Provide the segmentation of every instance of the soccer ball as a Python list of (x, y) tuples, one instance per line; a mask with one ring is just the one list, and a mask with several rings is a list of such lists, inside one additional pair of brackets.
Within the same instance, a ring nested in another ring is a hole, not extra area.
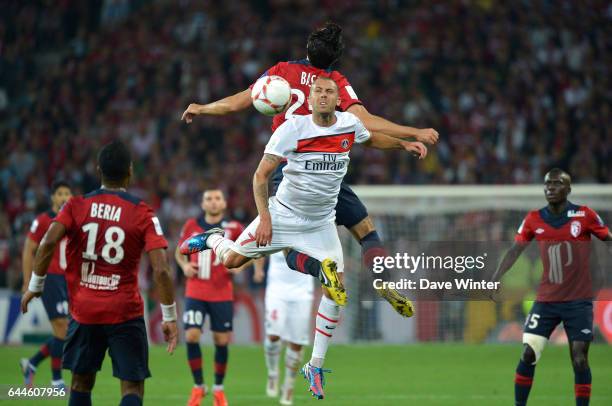
[(271, 76), (264, 76), (257, 80), (252, 89), (251, 93), (252, 103), (255, 108), (261, 113), (268, 116), (273, 116), (283, 111), (288, 103), (291, 101), (291, 88), (288, 82), (283, 77), (273, 75)]

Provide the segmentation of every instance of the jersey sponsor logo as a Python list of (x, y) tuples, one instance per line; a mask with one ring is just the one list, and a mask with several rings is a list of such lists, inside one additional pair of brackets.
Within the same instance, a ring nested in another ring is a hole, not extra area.
[(540, 234), (544, 233), (545, 230), (541, 228), (537, 228), (535, 231), (536, 234)]
[[(550, 282), (554, 284), (563, 284), (563, 268), (566, 267), (571, 266), (573, 259), (571, 245), (568, 241), (565, 241), (557, 244), (550, 245), (547, 250), (549, 262), (549, 268), (548, 277)], [(566, 255), (567, 259), (565, 264), (563, 264), (563, 247), (566, 247)]]
[(121, 207), (119, 207), (102, 203), (92, 203), (90, 211), (90, 217), (95, 218), (112, 221), (119, 222), (121, 215)]
[(322, 154), (322, 160), (308, 160), (304, 161), (304, 169), (310, 171), (338, 171), (342, 170), (346, 167), (347, 161), (337, 161), (337, 155), (331, 154)]
[(573, 218), (574, 217), (585, 217), (585, 211), (579, 210), (580, 211), (570, 210), (567, 213), (567, 217)]
[[(100, 275), (94, 273), (95, 269), (95, 263), (91, 262), (83, 262), (81, 269), (81, 278), (80, 285), (87, 288), (95, 290), (104, 290), (113, 291), (118, 289), (121, 276), (116, 274), (112, 274), (109, 276)], [(90, 269), (90, 264), (91, 266), (91, 272)]]
[(570, 226), (570, 232), (572, 236), (576, 238), (577, 237), (580, 235), (581, 229), (581, 223), (578, 221), (572, 221), (571, 225)]

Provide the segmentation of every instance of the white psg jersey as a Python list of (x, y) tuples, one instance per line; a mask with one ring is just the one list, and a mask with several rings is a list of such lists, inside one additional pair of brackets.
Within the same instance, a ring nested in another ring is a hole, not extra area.
[(277, 252), (269, 257), (269, 264), (267, 278), (266, 295), (271, 295), (271, 297), (292, 301), (307, 300), (313, 300), (314, 288), (314, 283), (315, 279), (310, 275), (300, 273), (289, 268), (286, 262), (283, 252)]
[(312, 119), (312, 115), (294, 116), (281, 125), (272, 135), (265, 149), (265, 153), (287, 158), (287, 164), (283, 169), (283, 179), (276, 193), (277, 201), (301, 216), (312, 218), (326, 217), (335, 214), (335, 208), (342, 180), (346, 173), (350, 159), (348, 154), (354, 142), (362, 143), (370, 139), (370, 134), (357, 117), (349, 112), (335, 112), (337, 120), (335, 124), (329, 127), (318, 126)]

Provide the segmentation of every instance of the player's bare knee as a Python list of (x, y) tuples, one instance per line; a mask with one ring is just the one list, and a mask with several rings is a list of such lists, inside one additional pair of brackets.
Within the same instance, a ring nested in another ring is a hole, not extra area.
[(91, 392), (94, 386), (95, 382), (96, 374), (73, 374), (71, 384), (71, 390), (84, 393), (87, 393)]
[(303, 346), (299, 344), (292, 343), (288, 343), (288, 347), (292, 350), (296, 352), (302, 351), (301, 350)]
[(187, 343), (199, 343), (199, 342), (201, 335), (201, 330), (198, 328), (190, 328), (186, 330), (185, 335), (185, 339)]
[(368, 216), (352, 227), (350, 229), (351, 234), (359, 241), (360, 241), (367, 235), (376, 230), (373, 222), (371, 218)]
[(280, 336), (272, 335), (268, 335), (268, 340), (272, 342), (276, 342), (280, 340)]
[(229, 344), (230, 338), (230, 334), (228, 333), (213, 333), (213, 340), (215, 345), (218, 346), (226, 346)]
[(573, 342), (571, 345), (571, 351), (572, 363), (574, 370), (581, 371), (585, 370), (589, 368), (588, 359), (588, 347), (585, 343), (579, 342)]
[(66, 338), (68, 327), (68, 319), (66, 318), (57, 318), (51, 321), (53, 333), (54, 336), (62, 340)]
[(534, 349), (528, 344), (524, 344), (523, 349), (523, 351), (521, 357), (522, 361), (527, 364), (532, 365), (536, 363), (536, 355)]
[(124, 396), (130, 394), (135, 394), (142, 399), (144, 394), (144, 381), (137, 381), (121, 380), (121, 395)]

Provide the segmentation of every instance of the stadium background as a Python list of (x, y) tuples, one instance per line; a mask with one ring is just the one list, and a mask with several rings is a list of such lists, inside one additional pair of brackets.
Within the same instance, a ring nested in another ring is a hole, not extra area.
[[(610, 86), (612, 7), (607, 1), (572, 2), (416, 1), (231, 1), (217, 2), (122, 0), (4, 2), (0, 19), (0, 328), (3, 344), (34, 340), (49, 332), (43, 312), (20, 319), (15, 308), (21, 286), (21, 247), (27, 230), (36, 213), (47, 208), (49, 184), (56, 179), (68, 179), (79, 194), (96, 188), (95, 155), (100, 146), (118, 136), (132, 147), (136, 174), (131, 191), (155, 206), (173, 250), (183, 220), (199, 213), (199, 196), (204, 187), (219, 186), (226, 190), (231, 216), (247, 223), (256, 213), (249, 180), (270, 133), (270, 120), (252, 110), (235, 116), (198, 119), (188, 126), (178, 120), (187, 103), (212, 101), (245, 88), (275, 61), (304, 58), (306, 34), (329, 18), (343, 25), (346, 47), (340, 66), (369, 111), (412, 126), (436, 128), (442, 136), (426, 160), (419, 162), (404, 155), (355, 148), (347, 179), (354, 185), (404, 185), (419, 194), (418, 185), (450, 185), (437, 190), (466, 190), (465, 199), (452, 210), (430, 212), (413, 209), (428, 202), (386, 190), (362, 189), (372, 194), (369, 206), (385, 238), (425, 239), (473, 237), (509, 241), (525, 210), (545, 204), (537, 186), (547, 169), (557, 165), (570, 171), (576, 184), (587, 184), (582, 202), (594, 202), (606, 221), (612, 221), (612, 182)], [(382, 304), (354, 301), (338, 339), (342, 342), (369, 340), (400, 343), (419, 341), (495, 342), (519, 340), (523, 303), (445, 303), (404, 324)], [(237, 279), (240, 299), (235, 341), (245, 343), (260, 339), (263, 286), (252, 284), (248, 274)], [(468, 192), (463, 185), (520, 185), (512, 210), (502, 210), (494, 192)], [(518, 274), (530, 282), (541, 270), (529, 261)], [(150, 287), (150, 272), (143, 263), (141, 285), (146, 294)], [(405, 213), (386, 215), (390, 201), (406, 207)], [(158, 339), (155, 323), (160, 317), (152, 305), (152, 339)], [(356, 259), (355, 246), (346, 238), (347, 256)], [(182, 291), (182, 274), (176, 271), (178, 292)], [(532, 295), (525, 281), (525, 297)]]

